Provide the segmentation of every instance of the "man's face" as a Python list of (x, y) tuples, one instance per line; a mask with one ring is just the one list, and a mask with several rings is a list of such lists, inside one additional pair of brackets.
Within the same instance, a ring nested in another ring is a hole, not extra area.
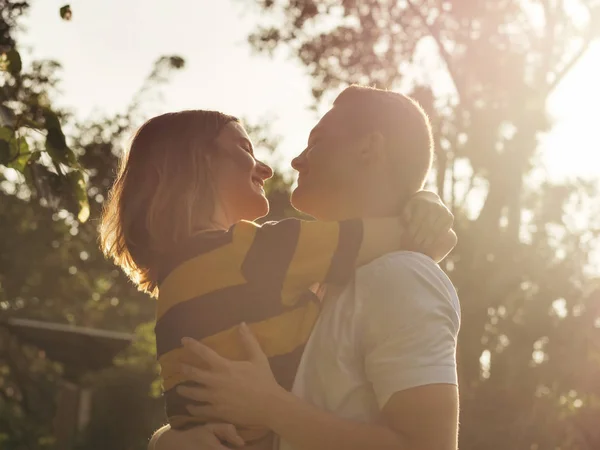
[(292, 165), (299, 173), (297, 188), (293, 192), (291, 198), (292, 206), (320, 220), (341, 220), (355, 216), (357, 197), (360, 193), (365, 180), (361, 176), (361, 168), (358, 142), (353, 137), (353, 133), (342, 109), (334, 107), (327, 113), (311, 131), (306, 149), (292, 161)]

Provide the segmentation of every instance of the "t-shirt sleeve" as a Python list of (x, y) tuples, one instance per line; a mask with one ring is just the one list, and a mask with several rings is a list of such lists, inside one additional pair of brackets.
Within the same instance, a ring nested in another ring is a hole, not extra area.
[(363, 233), (363, 224), (361, 220), (350, 220), (339, 222), (305, 221), (294, 219), (287, 219), (277, 222), (268, 222), (259, 227), (253, 224), (251, 229), (248, 221), (235, 224), (233, 233), (252, 233), (253, 240), (242, 267), (243, 274), (250, 281), (277, 286), (281, 289), (284, 298), (305, 290), (315, 283), (348, 281), (354, 273), (357, 257), (362, 243)]
[(361, 297), (362, 311), (362, 341), (366, 375), (372, 384), (380, 409), (384, 406), (395, 392), (430, 384), (457, 384), (456, 355), (457, 337), (460, 325), (460, 310), (455, 290), (441, 269), (428, 257), (410, 252), (400, 252), (380, 258), (362, 271), (357, 280), (357, 294)]

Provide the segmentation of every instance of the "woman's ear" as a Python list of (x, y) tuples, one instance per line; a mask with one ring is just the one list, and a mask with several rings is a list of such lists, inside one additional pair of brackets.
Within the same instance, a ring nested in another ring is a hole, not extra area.
[(376, 131), (377, 132), (372, 132), (365, 135), (361, 142), (360, 155), (361, 162), (365, 164), (372, 164), (384, 160), (386, 156), (386, 141), (384, 136), (380, 132)]

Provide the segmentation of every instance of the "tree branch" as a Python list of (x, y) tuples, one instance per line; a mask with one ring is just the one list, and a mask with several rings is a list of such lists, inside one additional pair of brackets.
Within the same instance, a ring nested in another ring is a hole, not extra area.
[[(588, 49), (594, 37), (594, 19), (596, 11), (592, 5), (585, 4), (590, 15), (590, 23), (589, 23), (584, 37), (584, 41), (581, 47), (566, 65), (557, 73), (555, 78), (548, 86), (546, 94), (548, 96), (558, 85), (566, 75), (582, 57)], [(600, 9), (600, 5), (596, 7)]]
[(558, 85), (566, 75), (581, 58), (588, 48), (592, 40), (591, 33), (588, 33), (581, 47), (577, 52), (565, 66), (557, 73), (555, 78), (549, 85), (546, 92), (546, 97), (552, 93), (552, 92)]
[(413, 2), (413, 0), (406, 0), (409, 7), (419, 18), (435, 42), (438, 47), (440, 55), (444, 62), (449, 73), (457, 94), (459, 100), (464, 97), (464, 92), (461, 85), (459, 86), (457, 74), (452, 63), (451, 57), (441, 40), (438, 26), (428, 24), (426, 17)]
[(542, 38), (540, 52), (546, 56), (542, 64), (541, 78), (540, 81), (542, 86), (545, 82), (546, 75), (550, 70), (552, 63), (552, 53), (555, 42), (555, 30), (556, 12), (552, 7), (549, 0), (543, 0), (541, 4), (544, 11), (545, 21), (545, 36)]
[(474, 183), (476, 175), (474, 170), (473, 172), (469, 178), (469, 183), (468, 181), (467, 187), (460, 203), (460, 206), (464, 208), (466, 204), (468, 195), (470, 194), (474, 187)]

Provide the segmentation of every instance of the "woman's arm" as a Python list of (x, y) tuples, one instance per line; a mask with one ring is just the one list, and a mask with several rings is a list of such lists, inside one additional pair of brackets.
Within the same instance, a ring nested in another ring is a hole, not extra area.
[[(387, 218), (373, 218), (355, 219), (338, 222), (304, 221), (288, 219), (259, 226), (250, 222), (240, 222), (233, 228), (233, 240), (247, 252), (242, 267), (243, 276), (259, 285), (281, 285), (284, 302), (293, 298), (315, 283), (343, 283), (350, 279), (357, 267), (366, 264), (384, 254), (403, 249), (418, 251), (439, 260), (441, 254), (447, 254), (453, 246), (437, 249), (439, 237), (448, 234), (453, 222), (453, 216), (435, 193), (422, 191), (409, 200), (402, 216)], [(439, 241), (448, 246), (450, 241)]]
[(362, 241), (355, 262), (355, 266), (362, 266), (383, 255), (398, 250), (411, 250), (426, 254), (437, 262), (441, 261), (454, 247), (457, 242), (457, 237), (452, 228), (454, 218), (452, 214), (435, 193), (428, 191), (420, 191), (408, 201), (401, 218), (367, 218), (362, 220), (363, 230)]
[(443, 260), (452, 250), (456, 246), (458, 242), (458, 238), (454, 230), (450, 229), (447, 233), (440, 237), (425, 254), (429, 256), (438, 263)]
[[(148, 445), (148, 450), (158, 450), (157, 444), (159, 440), (165, 433), (171, 430), (169, 425), (165, 425), (156, 431), (151, 438)], [(164, 441), (161, 441), (161, 448), (164, 444)]]
[(457, 236), (452, 228), (454, 217), (438, 195), (430, 191), (419, 191), (410, 198), (403, 211), (403, 217), (406, 228), (406, 237), (403, 241), (402, 249), (424, 253), (438, 263), (444, 259), (457, 244)]

